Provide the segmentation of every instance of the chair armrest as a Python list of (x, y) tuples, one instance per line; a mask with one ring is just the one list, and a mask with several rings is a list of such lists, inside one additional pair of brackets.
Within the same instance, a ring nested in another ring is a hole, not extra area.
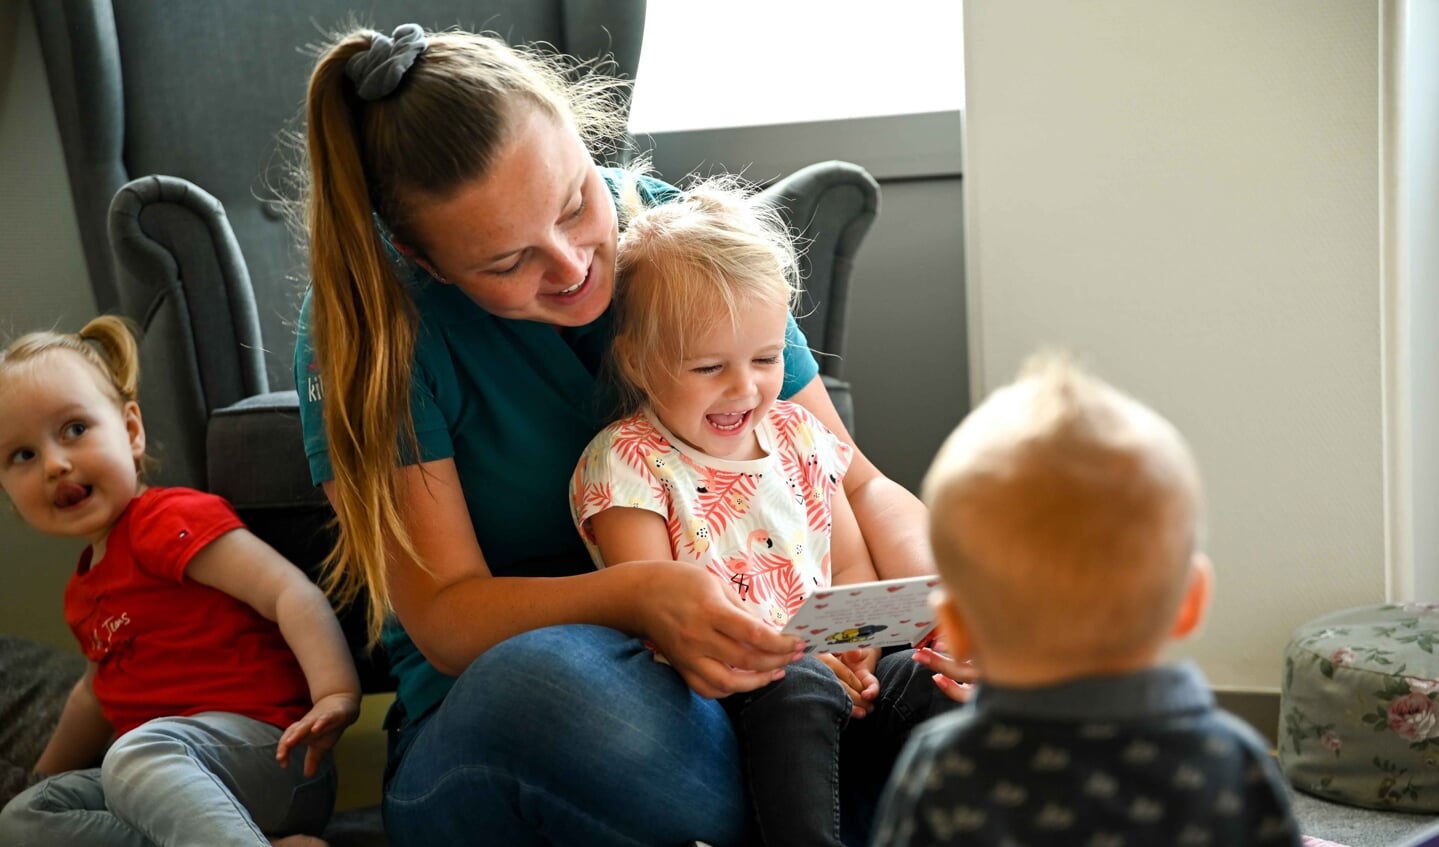
[(155, 481), (208, 489), (204, 464), (207, 420), (211, 411), (268, 391), (258, 319), (248, 272), (222, 205), (213, 196), (186, 180), (164, 176), (149, 176), (126, 183), (112, 199), (108, 223), (121, 313), (139, 325), (142, 381), (140, 396), (150, 440), (160, 448), (161, 467)]
[(879, 185), (872, 176), (859, 165), (837, 161), (827, 161), (804, 167), (763, 190), (758, 197), (776, 207), (797, 237), (801, 248), (801, 284), (805, 290), (796, 309), (796, 318), (813, 348), (828, 355), (818, 357), (822, 374), (842, 379), (848, 303), (848, 290), (854, 259), (879, 210)]

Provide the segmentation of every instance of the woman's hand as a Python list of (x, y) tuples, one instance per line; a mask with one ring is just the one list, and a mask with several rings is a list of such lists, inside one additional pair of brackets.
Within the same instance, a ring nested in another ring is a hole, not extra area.
[(747, 612), (737, 595), (705, 569), (691, 564), (671, 562), (630, 562), (617, 568), (643, 567), (649, 569), (639, 615), (643, 635), (653, 641), (667, 661), (679, 672), (691, 689), (704, 697), (719, 698), (735, 693), (757, 689), (783, 676), (783, 668), (803, 656), (803, 641), (783, 635)]
[(867, 648), (837, 653), (821, 653), (818, 658), (832, 670), (845, 689), (853, 703), (851, 717), (862, 718), (872, 712), (874, 701), (879, 696), (880, 684), (874, 672), (880, 655), (879, 648)]
[(973, 684), (979, 680), (980, 676), (979, 670), (971, 663), (958, 660), (944, 653), (925, 647), (915, 651), (913, 656), (916, 661), (935, 672), (932, 678), (936, 684), (946, 696), (958, 703), (968, 702), (974, 694)]

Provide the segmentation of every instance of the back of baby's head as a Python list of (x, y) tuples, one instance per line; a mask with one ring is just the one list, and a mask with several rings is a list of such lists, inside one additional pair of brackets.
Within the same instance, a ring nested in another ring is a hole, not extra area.
[(63, 333), (52, 331), (33, 332), (15, 339), (0, 352), (0, 383), (18, 373), (35, 373), (56, 355), (76, 355), (89, 365), (100, 387), (120, 405), (136, 400), (139, 376), (138, 347), (128, 324), (119, 317), (106, 315), (95, 318), (76, 333)]
[(941, 448), (924, 482), (924, 498), (930, 507), (933, 550), (949, 591), (970, 624), (975, 639), (1003, 640), (1009, 649), (1043, 651), (1055, 658), (1120, 656), (1167, 638), (1186, 584), (1202, 515), (1198, 469), (1182, 436), (1154, 410), (1087, 373), (1065, 356), (1044, 353), (1029, 362), (1017, 380), (995, 391), (963, 421)]
[(706, 179), (687, 188), (679, 200), (646, 207), (629, 191), (625, 226), (618, 243), (615, 315), (615, 353), (621, 383), (644, 396), (685, 358), (686, 334), (717, 319), (739, 324), (753, 308), (789, 309), (798, 295), (798, 253), (793, 238), (776, 211), (761, 200), (739, 178), (727, 175)]

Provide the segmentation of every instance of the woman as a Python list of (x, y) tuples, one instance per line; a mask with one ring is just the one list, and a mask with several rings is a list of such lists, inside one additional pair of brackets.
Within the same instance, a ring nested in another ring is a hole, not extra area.
[[(748, 819), (733, 732), (715, 698), (763, 687), (800, 655), (799, 645), (753, 618), (704, 570), (658, 560), (595, 572), (570, 522), (565, 490), (575, 459), (603, 424), (613, 397), (597, 374), (610, 341), (618, 221), (614, 197), (627, 180), (651, 204), (675, 196), (670, 185), (594, 166), (584, 141), (617, 134), (616, 82), (586, 74), (571, 83), (562, 66), (489, 38), (403, 25), (391, 37), (363, 30), (343, 38), (320, 57), (306, 101), (310, 184), (308, 219), (313, 281), (301, 318), (295, 365), (311, 471), (335, 507), (341, 532), (328, 584), (342, 601), (364, 588), (373, 602), (372, 635), (391, 611), (382, 639), (398, 679), (384, 807), (387, 827), (396, 845), (458, 843), (482, 833), (496, 844), (734, 844), (744, 839)], [(924, 507), (856, 451), (844, 484), (878, 570), (887, 578), (931, 571)], [(804, 405), (841, 438), (848, 438), (797, 327), (789, 321), (783, 396)], [(653, 642), (670, 664), (654, 663), (642, 639)]]

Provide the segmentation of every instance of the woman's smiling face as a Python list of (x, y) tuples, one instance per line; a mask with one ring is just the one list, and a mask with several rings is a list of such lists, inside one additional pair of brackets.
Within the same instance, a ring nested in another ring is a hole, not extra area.
[(534, 107), (519, 115), (510, 136), (486, 174), (439, 201), (418, 198), (409, 224), (421, 264), (438, 278), (463, 290), (478, 306), (497, 316), (567, 327), (586, 325), (600, 316), (610, 304), (614, 289), (617, 218), (611, 194), (578, 134), (563, 120)]

